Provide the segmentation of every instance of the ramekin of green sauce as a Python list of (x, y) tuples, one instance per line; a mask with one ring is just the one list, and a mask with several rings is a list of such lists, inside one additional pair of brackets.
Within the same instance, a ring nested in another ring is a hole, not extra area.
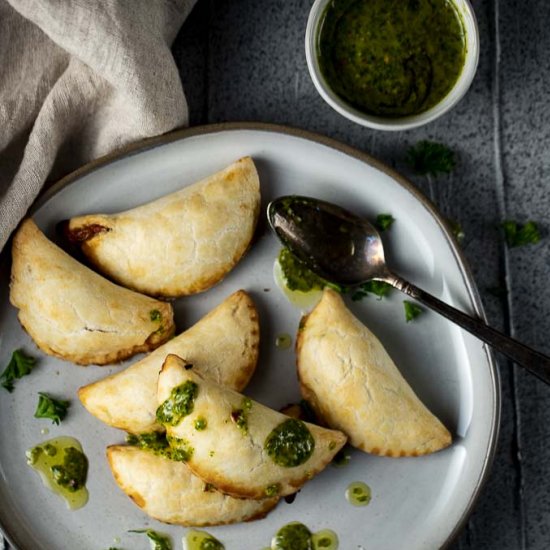
[(466, 93), (475, 75), (479, 57), (479, 33), (474, 12), (468, 0), (316, 0), (311, 9), (306, 30), (306, 57), (312, 80), (323, 99), (338, 112), (352, 121), (371, 128), (387, 130), (405, 130), (425, 124), (439, 117), (453, 107)]

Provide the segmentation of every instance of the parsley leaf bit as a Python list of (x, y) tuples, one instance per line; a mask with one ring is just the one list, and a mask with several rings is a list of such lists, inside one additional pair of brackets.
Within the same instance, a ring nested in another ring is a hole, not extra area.
[(446, 221), (448, 221), (451, 231), (459, 244), (463, 244), (465, 237), (465, 233), (460, 223), (454, 220), (449, 219)]
[(405, 300), (403, 301), (404, 305), (406, 322), (410, 322), (424, 312), (424, 309), (418, 305), (409, 301)]
[(380, 231), (385, 231), (389, 229), (395, 220), (391, 214), (382, 213), (377, 216), (375, 223), (376, 228)]
[(135, 533), (145, 533), (150, 540), (151, 550), (172, 550), (172, 544), (168, 536), (163, 535), (157, 532), (152, 529), (143, 529), (139, 530), (131, 530), (128, 532)]
[(0, 376), (0, 380), (2, 380), (2, 386), (11, 393), (14, 388), (14, 381), (23, 377), (31, 372), (36, 363), (36, 359), (32, 356), (28, 356), (20, 349), (14, 351), (10, 360), (6, 368)]
[(383, 281), (379, 281), (373, 280), (374, 281), (369, 281), (360, 285), (358, 289), (352, 294), (351, 299), (354, 301), (358, 301), (368, 296), (368, 294), (375, 294), (380, 299), (387, 296), (392, 289), (391, 285)]
[(450, 148), (443, 144), (427, 140), (423, 140), (408, 149), (405, 160), (413, 169), (417, 173), (421, 175), (431, 175), (435, 177), (442, 173), (449, 174), (454, 168), (456, 164), (455, 155)]
[(67, 410), (70, 405), (69, 401), (58, 400), (43, 392), (39, 392), (39, 401), (34, 416), (36, 418), (46, 418), (51, 419), (54, 424), (58, 425), (67, 415)]
[(504, 230), (506, 242), (509, 247), (514, 247), (523, 246), (529, 244), (537, 244), (540, 240), (540, 233), (537, 224), (533, 221), (527, 221), (524, 225), (512, 220), (506, 220), (501, 224)]
[(499, 298), (503, 298), (507, 296), (508, 292), (507, 288), (504, 286), (495, 286), (491, 287), (487, 287), (486, 290), (493, 296)]

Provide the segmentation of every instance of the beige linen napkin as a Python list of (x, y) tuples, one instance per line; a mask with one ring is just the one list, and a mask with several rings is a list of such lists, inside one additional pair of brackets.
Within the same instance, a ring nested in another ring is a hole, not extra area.
[(39, 192), (47, 178), (56, 179), (90, 160), (113, 151), (130, 142), (163, 133), (188, 123), (188, 111), (178, 72), (170, 51), (171, 43), (196, 0), (0, 0), (0, 250)]

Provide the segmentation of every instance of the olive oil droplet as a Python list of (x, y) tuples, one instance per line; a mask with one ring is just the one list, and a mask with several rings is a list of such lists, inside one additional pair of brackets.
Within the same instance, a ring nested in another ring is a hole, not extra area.
[(62, 436), (44, 442), (26, 451), (27, 464), (38, 472), (45, 486), (65, 499), (69, 509), (75, 510), (85, 505), (88, 500), (88, 492), (85, 486), (88, 465), (88, 461), (83, 452), (82, 447), (78, 441), (72, 437)]
[(347, 488), (345, 494), (346, 498), (352, 505), (357, 506), (365, 506), (369, 504), (371, 500), (371, 490), (369, 486), (363, 482), (352, 482)]
[(189, 530), (182, 541), (185, 550), (201, 550), (205, 549), (212, 550), (224, 550), (225, 548), (223, 544), (214, 537), (205, 531), (193, 530)]
[(291, 347), (292, 343), (292, 339), (290, 335), (286, 333), (285, 333), (278, 335), (276, 338), (275, 344), (277, 348), (284, 349), (288, 349)]

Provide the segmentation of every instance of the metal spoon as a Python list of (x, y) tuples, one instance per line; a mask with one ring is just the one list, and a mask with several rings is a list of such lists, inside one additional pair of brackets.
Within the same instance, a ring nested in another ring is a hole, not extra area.
[(309, 197), (285, 196), (277, 199), (270, 203), (267, 210), (269, 223), (281, 241), (286, 246), (313, 271), (328, 281), (348, 286), (357, 285), (371, 280), (384, 281), (454, 322), (531, 372), (550, 385), (550, 358), (495, 330), (479, 319), (462, 312), (443, 302), (391, 272), (385, 263), (383, 245), (379, 234), (369, 222), (336, 205)]

